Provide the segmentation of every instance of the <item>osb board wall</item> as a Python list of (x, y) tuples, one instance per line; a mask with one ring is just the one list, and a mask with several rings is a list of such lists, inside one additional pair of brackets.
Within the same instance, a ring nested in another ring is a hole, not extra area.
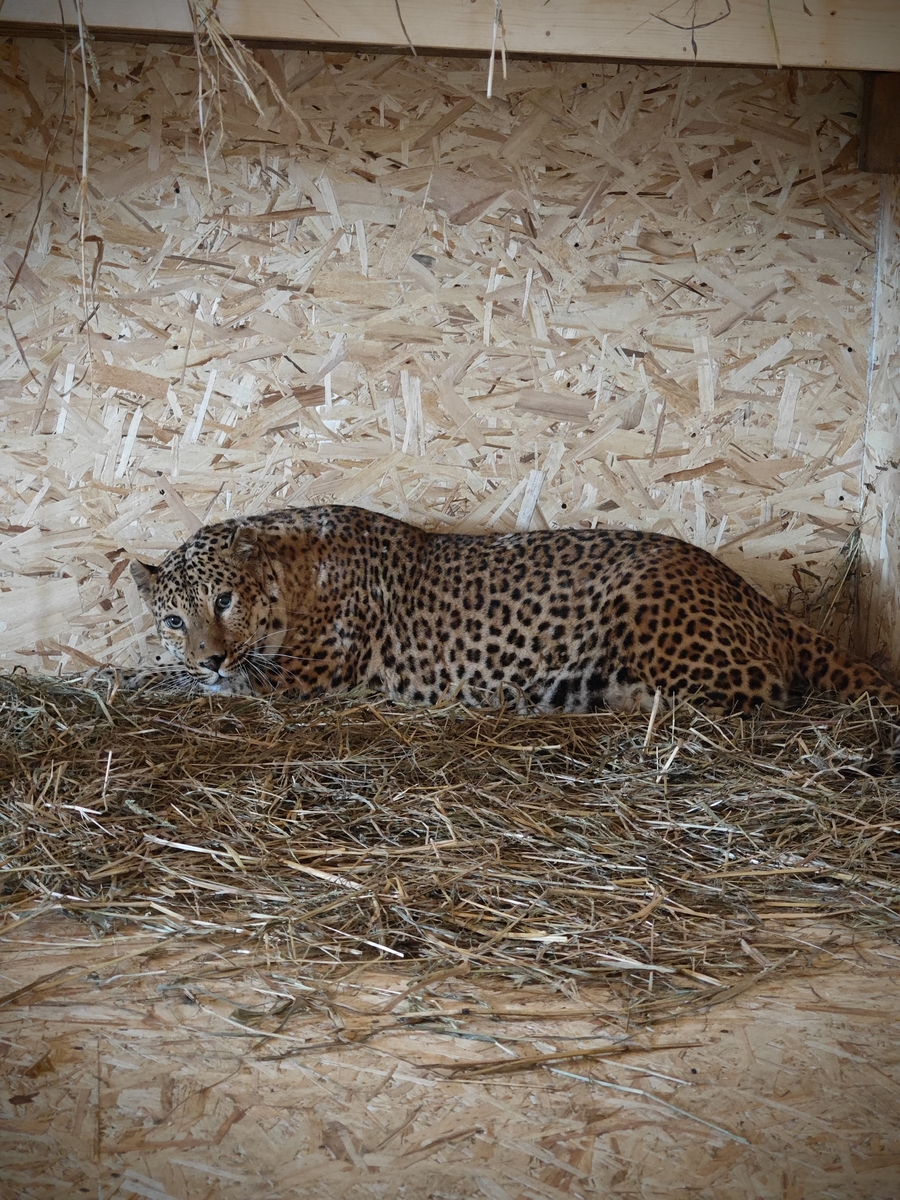
[[(486, 97), (487, 62), (261, 50), (250, 96), (219, 62), (216, 91), (190, 48), (93, 43), (86, 74), (92, 98), (82, 192), (83, 71), (77, 46), (25, 39), (2, 46), (4, 268), (10, 293), (0, 372), (3, 411), (0, 648), (4, 661), (53, 671), (105, 660), (128, 664), (147, 654), (148, 622), (125, 567), (130, 555), (157, 558), (205, 521), (285, 504), (358, 503), (440, 528), (504, 529), (599, 523), (656, 529), (711, 547), (779, 600), (824, 618), (848, 564), (840, 554), (862, 511), (871, 549), (881, 520), (868, 480), (876, 471), (866, 424), (880, 184), (855, 170), (858, 77), (841, 73), (513, 62)], [(200, 138), (198, 84), (206, 129)]]

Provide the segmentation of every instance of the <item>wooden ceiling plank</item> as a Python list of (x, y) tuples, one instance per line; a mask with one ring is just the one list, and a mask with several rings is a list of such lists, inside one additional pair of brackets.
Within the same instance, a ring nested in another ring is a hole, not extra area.
[[(670, 6), (657, 6), (647, 0), (516, 0), (503, 8), (503, 31), (507, 53), (540, 57), (565, 56), (582, 59), (639, 59), (851, 69), (887, 72), (900, 70), (900, 5), (894, 0), (775, 0), (679, 0)], [(495, 0), (457, 0), (452, 4), (429, 0), (399, 0), (399, 11), (395, 0), (332, 0), (325, 6), (298, 0), (220, 0), (216, 11), (225, 28), (238, 38), (275, 45), (305, 44), (406, 49), (408, 42), (422, 51), (488, 53), (494, 39)], [(96, 35), (124, 34), (157, 39), (191, 34), (190, 13), (184, 0), (158, 0), (138, 5), (129, 0), (83, 0), (84, 20)], [(0, 18), (0, 33), (48, 32), (60, 27), (60, 0), (6, 0)], [(74, 0), (61, 0), (67, 24), (76, 25)]]

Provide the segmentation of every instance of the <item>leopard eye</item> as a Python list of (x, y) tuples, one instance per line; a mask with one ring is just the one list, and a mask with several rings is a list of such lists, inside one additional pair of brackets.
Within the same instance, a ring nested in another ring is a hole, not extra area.
[(214, 606), (216, 613), (223, 613), (232, 605), (232, 593), (227, 592), (219, 595), (215, 598)]
[(179, 630), (184, 628), (184, 622), (183, 618), (175, 614), (167, 615), (163, 620), (163, 623), (168, 629)]

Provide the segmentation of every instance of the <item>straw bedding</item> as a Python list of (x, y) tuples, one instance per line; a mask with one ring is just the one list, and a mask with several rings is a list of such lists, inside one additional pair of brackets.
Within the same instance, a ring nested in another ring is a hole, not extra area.
[(162, 931), (263, 944), (269, 954), (317, 968), (377, 959), (429, 970), (454, 965), (520, 980), (609, 979), (638, 999), (676, 997), (798, 959), (805, 946), (795, 918), (816, 918), (895, 938), (900, 927), (900, 786), (891, 749), (899, 729), (882, 710), (822, 704), (770, 719), (713, 719), (688, 707), (649, 719), (611, 714), (528, 717), (460, 709), (403, 710), (363, 697), (328, 704), (122, 692), (106, 679), (48, 680), (16, 673), (0, 677), (2, 720), (2, 883), (7, 922), (50, 907), (84, 914), (104, 929), (124, 920)]

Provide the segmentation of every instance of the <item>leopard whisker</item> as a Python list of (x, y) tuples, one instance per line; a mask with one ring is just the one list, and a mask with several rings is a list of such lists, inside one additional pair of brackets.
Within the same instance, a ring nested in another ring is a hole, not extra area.
[(306, 662), (313, 661), (311, 657), (305, 656), (301, 656), (293, 652), (279, 650), (265, 651), (261, 651), (250, 649), (244, 650), (242, 647), (242, 657), (253, 655), (267, 662)]
[(244, 658), (242, 663), (247, 677), (252, 684), (255, 680), (271, 689), (273, 685), (272, 673), (268, 668), (272, 665), (265, 657), (254, 653), (248, 653)]
[[(251, 648), (256, 645), (263, 644), (271, 635), (271, 631), (267, 631), (245, 640), (242, 644), (240, 649)], [(288, 627), (278, 631), (285, 637), (295, 633), (301, 632), (302, 626)]]

